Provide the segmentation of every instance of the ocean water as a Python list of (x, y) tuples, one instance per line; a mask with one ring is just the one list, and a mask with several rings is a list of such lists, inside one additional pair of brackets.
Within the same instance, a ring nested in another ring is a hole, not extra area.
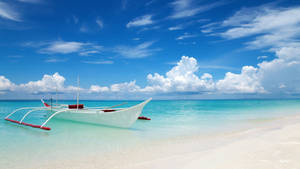
[[(0, 101), (0, 168), (19, 168), (17, 166), (28, 164), (39, 162), (46, 163), (50, 159), (62, 159), (67, 160), (81, 155), (100, 156), (108, 152), (117, 151), (121, 151), (124, 147), (129, 148), (132, 146), (144, 144), (155, 141), (192, 135), (210, 135), (218, 133), (234, 131), (243, 128), (250, 128), (273, 119), (295, 114), (300, 114), (300, 100), (295, 99), (291, 100), (184, 100), (162, 101), (152, 100), (144, 109), (142, 115), (150, 117), (151, 121), (138, 120), (131, 128), (126, 129), (87, 124), (63, 120), (53, 119), (46, 125), (52, 128), (51, 132), (11, 123), (4, 120), (5, 116), (17, 108), (42, 106), (41, 101)], [(40, 124), (47, 118), (45, 111), (31, 113), (24, 121), (29, 123)], [(80, 103), (84, 104), (89, 107), (98, 106), (110, 106), (119, 104), (125, 101), (81, 101)], [(10, 117), (19, 121), (27, 111), (22, 111)], [(122, 107), (132, 106), (142, 101), (126, 101), (128, 103)], [(76, 101), (60, 101), (61, 104), (74, 104)]]

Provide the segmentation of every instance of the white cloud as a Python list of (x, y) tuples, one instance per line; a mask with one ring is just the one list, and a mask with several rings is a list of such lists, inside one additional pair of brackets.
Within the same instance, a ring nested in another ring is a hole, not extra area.
[(196, 37), (198, 35), (190, 34), (186, 32), (187, 33), (185, 33), (182, 35), (176, 38), (176, 40), (184, 40), (184, 39)]
[(244, 66), (240, 74), (236, 74), (229, 72), (227, 72), (224, 79), (218, 81), (216, 84), (218, 90), (223, 93), (266, 93), (266, 92), (260, 83), (260, 80), (258, 76), (258, 69), (251, 66)]
[(257, 58), (258, 60), (263, 59), (267, 59), (269, 57), (265, 55), (262, 56), (258, 56)]
[[(265, 88), (265, 89), (274, 93), (282, 92), (287, 93), (300, 93), (300, 43), (298, 46), (294, 46), (284, 47), (276, 50), (276, 58), (270, 61), (264, 61), (258, 64), (259, 69), (258, 73), (261, 79), (261, 83)], [(282, 86), (283, 85), (286, 87), (282, 88)]]
[(127, 82), (121, 83), (113, 84), (110, 86), (109, 87), (105, 86), (91, 85), (90, 90), (89, 88), (88, 93), (112, 93), (117, 94), (115, 93), (124, 94), (133, 93), (137, 93), (142, 91), (140, 86), (136, 85), (136, 81), (129, 81), (131, 82)]
[(211, 28), (220, 24), (219, 22), (213, 22), (206, 24), (200, 27), (203, 28)]
[(57, 41), (53, 41), (55, 42), (51, 42), (49, 46), (41, 50), (42, 53), (60, 53), (65, 54), (77, 52), (81, 50), (85, 44), (80, 42), (73, 42)]
[(137, 32), (138, 33), (144, 32), (145, 31), (156, 30), (162, 28), (160, 26), (156, 25), (157, 26), (144, 27)]
[(199, 10), (198, 8), (194, 8), (192, 4), (192, 0), (176, 0), (170, 4), (172, 5), (174, 9), (174, 13), (170, 16), (170, 18), (174, 18), (174, 19), (187, 17), (196, 15), (197, 14)]
[(207, 34), (211, 33), (217, 29), (218, 29), (218, 28), (220, 24), (219, 22), (214, 22), (206, 24), (200, 27), (202, 28), (201, 32)]
[(89, 88), (89, 93), (97, 93), (108, 92), (109, 90), (109, 88), (107, 87), (103, 87), (96, 85), (91, 85), (90, 90)]
[(155, 73), (154, 75), (150, 74), (147, 77), (149, 83), (145, 88), (141, 88), (140, 91), (145, 93), (176, 92), (196, 92), (200, 93), (204, 92), (212, 94), (219, 94), (223, 93), (236, 94), (240, 93), (247, 94), (258, 94), (263, 95), (280, 93), (289, 94), (300, 93), (300, 71), (300, 43), (299, 46), (281, 48), (275, 51), (276, 53), (276, 58), (270, 61), (264, 61), (258, 64), (257, 67), (249, 66), (244, 66), (241, 71), (241, 73), (234, 73), (228, 72), (223, 79), (214, 82), (212, 75), (205, 73), (200, 77), (196, 75), (199, 66), (195, 58), (183, 56), (179, 62), (171, 70), (167, 72), (165, 76)]
[(100, 53), (100, 52), (103, 48), (103, 47), (92, 43), (84, 42), (67, 41), (57, 40), (59, 41), (41, 42), (28, 42), (23, 44), (23, 46), (29, 47), (40, 48), (42, 49), (38, 50), (39, 53), (48, 54), (64, 54), (77, 53), (82, 56), (88, 56), (92, 54)]
[(2, 94), (6, 92), (7, 91), (22, 93), (26, 93), (35, 94), (41, 93), (54, 92), (56, 91), (65, 93), (68, 92), (73, 92), (78, 88), (71, 86), (66, 87), (64, 86), (65, 78), (58, 73), (54, 73), (53, 75), (49, 75), (45, 74), (41, 80), (34, 81), (30, 81), (27, 83), (17, 85), (13, 83), (9, 80), (3, 76), (0, 76), (0, 91)]
[(66, 59), (58, 58), (54, 58), (52, 57), (47, 59), (46, 58), (45, 62), (50, 63), (64, 62), (68, 60)]
[(20, 84), (18, 88), (19, 88), (19, 90), (25, 91), (29, 93), (34, 93), (34, 94), (42, 92), (52, 92), (56, 90), (57, 89), (58, 91), (62, 91), (64, 90), (64, 86), (65, 78), (57, 73), (52, 74), (54, 75), (44, 75), (42, 79), (37, 81), (31, 81), (25, 84)]
[(299, 37), (300, 33), (300, 29), (298, 28), (293, 28), (287, 29), (289, 28), (283, 28), (283, 29), (276, 31), (271, 31), (268, 33), (260, 36), (256, 36), (254, 40), (246, 43), (249, 49), (256, 49), (268, 47), (274, 47), (278, 48), (283, 47), (288, 45), (292, 45), (292, 43), (294, 43), (298, 41), (297, 38)]
[(203, 69), (216, 69), (231, 70), (238, 70), (238, 68), (228, 66), (218, 65), (213, 65), (203, 64), (198, 66), (200, 67), (198, 68)]
[[(199, 65), (196, 59), (192, 57), (182, 56), (181, 60), (164, 75), (156, 73), (147, 75), (148, 84), (144, 87), (141, 87), (134, 81), (113, 84), (109, 86), (104, 86), (92, 85), (87, 89), (80, 89), (83, 94), (99, 93), (105, 95), (113, 93), (117, 95), (120, 94), (137, 94), (141, 95), (146, 94), (176, 93), (181, 94), (200, 94), (204, 93), (213, 95), (216, 94), (258, 94), (263, 95), (281, 93), (289, 94), (300, 93), (300, 65), (300, 50), (299, 46), (281, 48), (275, 51), (276, 58), (270, 61), (264, 61), (258, 64), (257, 67), (251, 66), (244, 66), (241, 71), (241, 73), (235, 73), (227, 72), (224, 78), (216, 81), (213, 80), (213, 76), (208, 73), (203, 73), (202, 75), (198, 75)], [(76, 91), (78, 87), (70, 86), (64, 86), (65, 78), (57, 73), (52, 74), (54, 75), (44, 75), (41, 80), (33, 81), (24, 84), (16, 85), (8, 80), (4, 76), (0, 76), (0, 90), (2, 94), (6, 91), (22, 92), (35, 94), (53, 92), (57, 91), (65, 93), (71, 93)]]
[(152, 19), (152, 15), (143, 15), (145, 16), (138, 17), (129, 22), (126, 26), (127, 28), (134, 27), (149, 25), (153, 24), (155, 22)]
[(176, 25), (178, 26), (170, 27), (167, 29), (171, 31), (177, 30), (179, 30), (183, 29), (182, 25)]
[(186, 28), (189, 26), (194, 24), (198, 22), (199, 21), (196, 21), (192, 20), (194, 21), (184, 22), (179, 24), (175, 26), (169, 27), (168, 30), (172, 31), (185, 29)]
[(19, 13), (9, 5), (7, 3), (1, 2), (0, 3), (0, 17), (2, 17), (2, 18), (14, 21), (19, 22), (21, 21)]
[(153, 74), (155, 75), (149, 74), (147, 77), (149, 84), (144, 90), (144, 91), (153, 92), (159, 92), (157, 91), (164, 92), (204, 92), (209, 91), (214, 89), (214, 84), (212, 80), (212, 76), (206, 73), (202, 75), (204, 76), (199, 77), (195, 74), (198, 70), (197, 60), (196, 59), (192, 57), (182, 56), (181, 60), (172, 69), (166, 73), (166, 76), (161, 75), (157, 73)]
[(223, 2), (217, 2), (209, 4), (203, 5), (199, 5), (193, 0), (176, 0), (170, 4), (173, 7), (174, 11), (172, 15), (168, 18), (175, 19), (177, 19), (194, 16), (198, 14), (199, 13), (204, 12), (217, 7), (223, 4)]
[(286, 88), (286, 85), (282, 84), (280, 84), (279, 87), (280, 89), (285, 88)]
[[(65, 81), (65, 78), (58, 73), (57, 72), (52, 75), (45, 74), (41, 80), (34, 81), (30, 81), (27, 83), (16, 85), (15, 90), (19, 92), (34, 94), (47, 93), (57, 92), (64, 93), (72, 93), (77, 91), (78, 89), (78, 87), (70, 86), (66, 86), (64, 85)], [(83, 91), (86, 89), (80, 89), (79, 90)]]
[(87, 51), (83, 51), (79, 53), (79, 55), (84, 56), (90, 56), (88, 55), (100, 53), (100, 51), (98, 50), (89, 50)]
[(102, 20), (98, 19), (96, 19), (96, 22), (100, 29), (103, 29), (104, 25)]
[(18, 0), (19, 2), (30, 3), (41, 3), (43, 1), (41, 0)]
[(204, 33), (210, 33), (214, 30), (210, 29), (202, 29), (201, 32)]
[(4, 94), (6, 90), (7, 91), (13, 91), (15, 88), (15, 84), (10, 81), (10, 80), (3, 76), (0, 76), (0, 95), (1, 93)]
[[(251, 14), (247, 9), (243, 9), (222, 23), (223, 28), (229, 28), (224, 32), (220, 34), (227, 39), (232, 39), (250, 36), (254, 36), (254, 39), (246, 44), (254, 48), (263, 47), (270, 47), (269, 51), (275, 53), (275, 59), (268, 61), (263, 60), (256, 66), (243, 66), (240, 73), (235, 73), (227, 72), (224, 78), (214, 82), (212, 75), (205, 73), (201, 76), (196, 75), (200, 66), (195, 58), (191, 57), (183, 56), (179, 62), (169, 71), (164, 75), (156, 73), (147, 75), (148, 84), (144, 87), (140, 87), (135, 81), (114, 84), (110, 86), (102, 86), (92, 85), (89, 89), (83, 90), (92, 93), (107, 93), (111, 92), (118, 93), (149, 93), (153, 94), (162, 93), (183, 92), (209, 93), (213, 94), (224, 93), (228, 93), (233, 94), (237, 93), (266, 95), (267, 94), (300, 94), (300, 44), (298, 40), (300, 32), (299, 24), (300, 20), (298, 16), (300, 9), (299, 7), (277, 9), (263, 6), (263, 8), (256, 8)], [(55, 78), (61, 76), (57, 74), (56, 77), (49, 75), (45, 75), (42, 80), (14, 86), (14, 84), (4, 77), (0, 77), (0, 91), (13, 90), (22, 88), (23, 91), (36, 92), (48, 92), (54, 90), (53, 86), (60, 85), (64, 91), (71, 91), (76, 89), (74, 86), (64, 87), (64, 78)], [(114, 51), (127, 58), (140, 58), (149, 56), (158, 49), (150, 49), (153, 42), (145, 42), (136, 46), (117, 46)], [(95, 48), (99, 51), (100, 48), (88, 43), (80, 43), (78, 44), (67, 43), (64, 45), (56, 45), (56, 43), (39, 44), (39, 47), (45, 47), (42, 49), (50, 49), (51, 53), (58, 52), (65, 48), (70, 52), (83, 53)], [(259, 56), (258, 59), (265, 59), (267, 56)], [(185, 39), (183, 37), (178, 39)]]
[(136, 81), (130, 81), (132, 82), (127, 82), (116, 84), (114, 84), (110, 86), (110, 90), (113, 92), (124, 92), (122, 93), (126, 92), (124, 93), (131, 92), (129, 93), (134, 92), (139, 92), (140, 90), (140, 88), (137, 84), (136, 86)]
[(243, 8), (235, 13), (235, 14), (222, 22), (222, 25), (225, 26), (239, 26), (243, 24), (246, 24), (253, 20), (258, 16), (265, 13), (266, 12), (265, 9), (267, 9), (263, 6), (261, 7)]
[[(148, 84), (144, 87), (141, 87), (134, 81), (113, 84), (109, 86), (92, 85), (87, 89), (80, 89), (81, 93), (86, 94), (98, 93), (107, 94), (112, 93), (117, 94), (128, 94), (132, 93), (147, 94), (174, 93), (198, 93), (196, 94), (207, 93), (215, 94), (220, 93), (266, 93), (260, 82), (262, 82), (260, 78), (264, 75), (259, 72), (262, 67), (269, 67), (265, 65), (260, 65), (260, 68), (256, 68), (249, 66), (243, 67), (241, 74), (227, 73), (224, 79), (220, 80), (216, 83), (213, 80), (213, 76), (208, 73), (204, 73), (200, 76), (197, 75), (199, 67), (196, 59), (192, 57), (182, 56), (181, 60), (164, 75), (161, 75), (157, 73), (147, 75)], [(18, 85), (14, 84), (4, 77), (0, 75), (0, 92), (12, 90), (17, 92), (34, 94), (51, 93), (56, 91), (63, 93), (72, 93), (77, 91), (77, 87), (71, 86), (65, 86), (65, 78), (58, 73), (51, 75), (45, 74), (41, 80), (33, 81)], [(286, 81), (280, 81), (277, 86), (277, 89), (289, 89), (290, 87)], [(288, 50), (278, 51), (281, 55), (293, 52)]]
[[(265, 92), (275, 94), (300, 94), (300, 44), (298, 41), (300, 34), (300, 7), (279, 8), (264, 5), (259, 7), (251, 8), (245, 8), (235, 13), (234, 15), (223, 22), (223, 27), (230, 27), (220, 35), (228, 39), (232, 39), (253, 36), (253, 40), (251, 40), (246, 43), (248, 48), (254, 48), (255, 49), (268, 47), (270, 52), (275, 52), (275, 59), (268, 61), (263, 61), (258, 64), (256, 68), (251, 66), (244, 66), (240, 74), (227, 73), (224, 79), (217, 82), (217, 86), (224, 89), (226, 91), (246, 91), (250, 92), (254, 91), (262, 93)], [(264, 59), (268, 56), (259, 56), (258, 59)]]
[(231, 17), (224, 21), (223, 22), (223, 26), (231, 26), (228, 30), (220, 34), (225, 38), (232, 39), (250, 36), (256, 36), (254, 40), (247, 43), (250, 48), (275, 47), (280, 47), (285, 46), (289, 43), (292, 43), (298, 41), (297, 39), (300, 35), (300, 7), (281, 8), (277, 8), (269, 6), (264, 6), (260, 7), (252, 8), (249, 9), (245, 8), (237, 12)]
[(155, 52), (159, 50), (158, 49), (154, 49), (150, 48), (154, 42), (155, 41), (149, 41), (140, 44), (136, 46), (117, 46), (114, 51), (127, 58), (142, 58), (147, 57), (151, 55)]
[(83, 61), (83, 63), (92, 64), (113, 64), (114, 62), (110, 60), (105, 60), (107, 61)]
[(191, 57), (183, 56), (179, 62), (169, 71), (167, 72), (165, 76), (161, 75), (155, 72), (154, 75), (150, 74), (147, 76), (148, 84), (147, 86), (143, 88), (137, 85), (135, 81), (114, 84), (109, 87), (106, 87), (94, 85), (89, 90), (90, 93), (101, 93), (105, 92), (124, 93), (150, 93), (155, 94), (159, 93), (184, 92), (196, 92), (200, 93), (203, 92), (214, 91), (215, 85), (212, 79), (212, 75), (205, 73), (200, 77), (197, 76), (196, 73), (198, 70), (197, 62), (195, 58)]
[(184, 41), (186, 42), (178, 42), (178, 44), (183, 45), (196, 45), (198, 43), (194, 41), (188, 42)]

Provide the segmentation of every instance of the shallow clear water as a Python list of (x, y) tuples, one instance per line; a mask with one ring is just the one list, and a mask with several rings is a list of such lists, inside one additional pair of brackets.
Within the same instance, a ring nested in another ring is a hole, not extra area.
[[(98, 155), (104, 152), (119, 151), (124, 148), (153, 141), (175, 137), (183, 137), (187, 135), (200, 134), (205, 135), (227, 131), (233, 131), (245, 127), (255, 126), (257, 121), (265, 121), (269, 119), (300, 113), (300, 100), (192, 100), (190, 101), (151, 101), (144, 109), (142, 115), (150, 117), (152, 121), (145, 121), (139, 120), (129, 129), (125, 129), (93, 125), (69, 121), (53, 119), (46, 125), (53, 129), (48, 131), (22, 126), (5, 121), (4, 117), (17, 108), (24, 107), (28, 107), (43, 106), (39, 101), (0, 101), (0, 165), (4, 165), (8, 167), (17, 163), (33, 162), (37, 160), (46, 160), (50, 158), (63, 158), (85, 154), (94, 154)], [(41, 111), (30, 114), (24, 121), (29, 123), (40, 124), (46, 119), (46, 112)], [(124, 101), (80, 101), (88, 107), (97, 106), (110, 106), (122, 103)], [(19, 120), (27, 111), (21, 111), (10, 118)], [(141, 101), (127, 101), (128, 103), (123, 107), (135, 105)], [(62, 104), (74, 104), (74, 101), (61, 101)], [(41, 159), (43, 156), (48, 158)], [(15, 158), (16, 154), (18, 158)]]

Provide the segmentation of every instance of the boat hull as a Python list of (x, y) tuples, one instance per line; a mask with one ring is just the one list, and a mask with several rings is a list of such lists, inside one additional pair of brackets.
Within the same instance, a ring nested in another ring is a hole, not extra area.
[[(71, 109), (56, 115), (54, 118), (68, 120), (87, 123), (104, 125), (118, 127), (124, 128), (128, 128), (134, 124), (134, 123), (138, 118), (140, 114), (141, 114), (144, 107), (151, 99), (141, 103), (132, 107), (127, 108), (111, 112), (105, 112), (101, 110), (93, 109)], [(52, 109), (53, 111), (57, 111), (58, 110)]]

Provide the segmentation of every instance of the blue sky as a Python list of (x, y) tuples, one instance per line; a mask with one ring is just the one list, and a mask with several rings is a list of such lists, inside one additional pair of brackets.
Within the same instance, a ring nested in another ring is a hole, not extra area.
[(88, 0), (84, 1), (38, 0), (0, 0), (0, 99), (32, 99), (48, 96), (58, 90), (61, 98), (72, 99), (76, 90), (76, 79), (79, 75), (82, 99), (137, 99), (149, 97), (160, 99), (173, 99), (183, 98), (187, 99), (238, 98), (291, 98), (298, 97), (300, 93), (300, 46), (299, 42), (300, 28), (300, 3), (296, 1), (217, 1), (175, 0), (166, 1), (152, 0), (118, 0), (106, 1)]

